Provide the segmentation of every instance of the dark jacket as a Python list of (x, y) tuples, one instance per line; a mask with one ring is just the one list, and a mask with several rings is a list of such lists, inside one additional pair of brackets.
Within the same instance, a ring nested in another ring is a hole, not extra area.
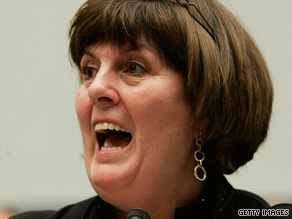
[[(238, 218), (245, 218), (247, 216), (257, 218), (274, 218), (270, 215), (285, 214), (290, 213), (292, 214), (291, 205), (278, 205), (271, 209), (268, 203), (258, 196), (249, 192), (234, 189), (223, 176), (216, 176), (208, 181), (199, 199), (184, 207), (176, 209), (175, 214), (175, 219), (186, 219), (203, 218), (210, 219), (215, 218), (219, 219)], [(114, 219), (114, 208), (109, 204), (102, 200), (100, 197), (96, 196), (87, 200), (66, 207), (58, 211), (45, 211), (27, 212), (11, 217), (11, 219)], [(279, 211), (274, 210), (279, 207)], [(290, 216), (280, 218), (290, 218)]]

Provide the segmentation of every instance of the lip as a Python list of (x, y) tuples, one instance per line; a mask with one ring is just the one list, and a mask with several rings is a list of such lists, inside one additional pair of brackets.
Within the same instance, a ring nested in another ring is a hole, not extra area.
[(132, 139), (128, 145), (127, 146), (117, 150), (101, 151), (99, 145), (96, 146), (97, 150), (96, 151), (96, 157), (99, 162), (116, 162), (120, 159), (126, 156), (124, 155), (127, 154), (130, 150), (132, 147), (133, 141), (133, 137)]
[[(107, 161), (107, 162), (112, 160), (112, 161), (116, 160), (120, 157), (121, 157), (131, 149), (133, 142), (133, 135), (131, 131), (125, 126), (121, 123), (111, 119), (104, 119), (102, 120), (96, 120), (92, 122), (92, 131), (94, 135), (94, 139), (96, 147), (95, 152), (96, 150), (96, 158), (100, 161)], [(101, 147), (97, 139), (97, 132), (96, 134), (95, 128), (96, 124), (101, 123), (113, 123), (123, 127), (132, 135), (132, 139), (131, 140), (127, 146), (120, 149), (115, 150), (101, 151)]]
[(130, 157), (129, 154), (131, 150), (133, 143), (133, 137), (127, 146), (117, 150), (102, 151), (100, 150), (100, 146), (99, 146), (97, 141), (96, 143), (95, 158), (98, 163), (116, 163), (120, 161), (120, 160), (127, 159)]

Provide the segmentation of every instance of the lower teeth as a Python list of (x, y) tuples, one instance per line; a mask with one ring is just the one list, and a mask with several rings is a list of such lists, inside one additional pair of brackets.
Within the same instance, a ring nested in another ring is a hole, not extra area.
[(120, 147), (101, 147), (101, 151), (107, 151), (118, 150), (122, 148)]

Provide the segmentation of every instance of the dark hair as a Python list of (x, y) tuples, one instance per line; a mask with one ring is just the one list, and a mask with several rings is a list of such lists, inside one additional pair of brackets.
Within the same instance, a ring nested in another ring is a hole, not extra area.
[(182, 75), (186, 91), (190, 97), (190, 102), (193, 107), (193, 121), (209, 120), (208, 133), (203, 147), (209, 171), (216, 173), (231, 173), (250, 160), (257, 149), (266, 137), (272, 108), (273, 89), (268, 70), (265, 62), (259, 50), (250, 36), (238, 21), (228, 10), (215, 0), (192, 0), (200, 12), (199, 14), (210, 26), (212, 34), (208, 32), (204, 26), (191, 16), (186, 8), (171, 0), (89, 0), (79, 9), (72, 21), (70, 29), (70, 50), (71, 58), (78, 68), (85, 48), (96, 43), (103, 43), (122, 44), (128, 42), (134, 44), (142, 35), (162, 52), (167, 61), (173, 64)]

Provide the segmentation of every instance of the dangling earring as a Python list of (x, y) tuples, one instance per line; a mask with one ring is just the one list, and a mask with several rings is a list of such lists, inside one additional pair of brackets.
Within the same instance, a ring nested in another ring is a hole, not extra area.
[[(205, 158), (205, 154), (201, 151), (202, 147), (202, 141), (201, 137), (202, 133), (200, 133), (200, 137), (197, 139), (196, 140), (196, 144), (198, 148), (195, 152), (194, 155), (195, 160), (199, 163), (197, 165), (194, 169), (194, 174), (195, 178), (199, 180), (199, 181), (203, 181), (205, 180), (207, 175), (206, 172), (205, 168), (202, 165), (202, 163)], [(198, 172), (200, 169), (202, 173), (202, 177), (199, 176)]]

